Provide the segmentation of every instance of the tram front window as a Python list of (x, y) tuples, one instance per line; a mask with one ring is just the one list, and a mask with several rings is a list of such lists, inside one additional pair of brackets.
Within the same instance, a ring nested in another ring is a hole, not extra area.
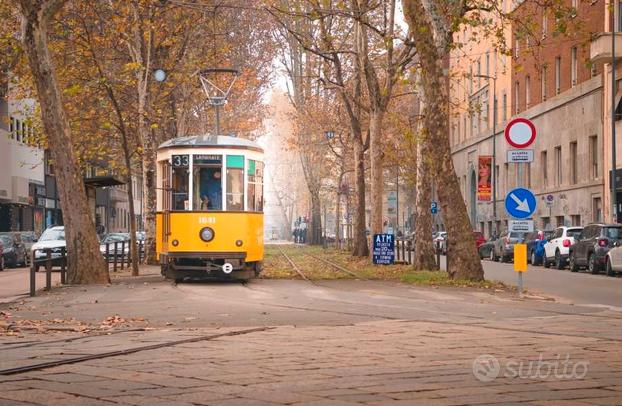
[(228, 155), (226, 160), (227, 164), (227, 170), (226, 174), (227, 184), (227, 210), (232, 211), (244, 211), (244, 156), (238, 155)]
[(203, 167), (195, 165), (193, 182), (194, 184), (194, 210), (207, 211), (217, 210), (222, 210), (222, 170), (220, 166), (216, 167), (212, 166)]

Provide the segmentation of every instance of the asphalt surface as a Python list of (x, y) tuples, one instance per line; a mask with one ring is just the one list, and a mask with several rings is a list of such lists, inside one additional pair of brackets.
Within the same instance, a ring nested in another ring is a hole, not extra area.
[[(600, 307), (608, 307), (618, 311), (622, 311), (622, 276), (608, 277), (603, 274), (593, 275), (583, 270), (577, 273), (572, 273), (568, 269), (560, 270), (529, 265), (528, 270), (523, 276), (524, 287), (529, 291), (541, 293), (551, 296), (563, 302)], [(513, 264), (499, 263), (484, 260), (483, 264), (486, 278), (500, 281), (512, 285), (517, 285), (518, 275), (513, 269)]]

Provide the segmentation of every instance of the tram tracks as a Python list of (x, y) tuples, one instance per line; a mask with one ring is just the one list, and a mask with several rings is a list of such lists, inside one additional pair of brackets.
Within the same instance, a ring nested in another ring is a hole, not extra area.
[[(313, 259), (324, 263), (339, 271), (344, 273), (357, 279), (364, 280), (369, 280), (369, 279), (349, 270), (346, 268), (334, 262), (318, 256), (307, 253), (303, 254)], [(282, 255), (288, 262), (294, 271), (303, 279), (311, 283), (316, 284), (314, 280), (310, 279), (295, 263), (289, 255), (279, 246), (277, 246), (278, 250)]]
[(160, 343), (128, 348), (124, 349), (85, 355), (38, 363), (17, 367), (4, 369), (0, 370), (0, 376), (5, 376), (40, 370), (58, 366), (78, 363), (87, 361), (132, 354), (144, 351), (153, 350), (180, 345), (205, 341), (210, 341), (220, 338), (236, 336), (266, 331), (274, 329), (274, 327), (259, 327), (232, 331), (224, 333), (205, 335), (179, 340), (173, 340)]

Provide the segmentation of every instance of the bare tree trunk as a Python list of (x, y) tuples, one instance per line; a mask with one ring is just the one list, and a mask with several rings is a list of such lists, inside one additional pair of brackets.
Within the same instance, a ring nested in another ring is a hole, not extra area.
[(322, 240), (321, 238), (322, 228), (321, 203), (318, 190), (311, 193), (311, 217), (309, 225), (308, 223), (307, 236), (307, 240), (308, 244), (313, 245), (317, 245), (321, 244)]
[(341, 239), (341, 226), (340, 228), (341, 223), (340, 218), (341, 220), (341, 206), (342, 186), (345, 174), (342, 169), (339, 176), (337, 186), (336, 196), (335, 213), (335, 243), (337, 248), (339, 248), (339, 243)]
[(70, 127), (63, 106), (47, 44), (47, 25), (64, 4), (64, 0), (52, 0), (35, 2), (27, 0), (20, 0), (19, 5), (23, 20), (23, 42), (37, 90), (45, 132), (49, 138), (49, 146), (54, 163), (61, 207), (64, 214), (65, 233), (68, 261), (67, 266), (68, 282), (72, 284), (110, 283), (107, 265), (99, 250), (99, 245), (81, 173), (72, 147)]
[[(432, 230), (431, 199), (431, 184), (432, 180), (430, 171), (431, 167), (430, 157), (426, 147), (427, 141), (420, 139), (417, 146), (416, 204), (415, 243), (415, 253), (413, 267), (416, 270), (432, 270), (436, 269), (436, 262), (434, 256), (435, 252), (431, 235)], [(425, 134), (423, 138), (428, 138)]]
[(450, 37), (450, 27), (443, 26), (444, 16), (436, 14), (441, 12), (431, 0), (407, 0), (404, 4), (405, 15), (410, 26), (418, 29), (413, 29), (413, 40), (418, 51), (421, 68), (421, 82), (426, 109), (424, 124), (429, 134), (425, 141), (429, 148), (438, 187), (439, 198), (449, 239), (448, 250), (449, 256), (448, 271), (451, 278), (458, 279), (483, 280), (484, 274), (475, 243), (471, 225), (455, 171), (451, 154), (449, 135), (449, 101), (447, 80), (443, 68), (443, 53), (448, 51)]
[(141, 126), (139, 123), (139, 133), (143, 142), (143, 155), (142, 160), (143, 182), (143, 205), (144, 227), (145, 234), (144, 253), (145, 257), (144, 262), (148, 264), (156, 263), (155, 240), (156, 197), (156, 148), (153, 134), (146, 128), (144, 122)]
[(369, 256), (369, 249), (367, 241), (365, 222), (366, 217), (365, 208), (365, 180), (364, 157), (364, 146), (361, 137), (353, 136), (354, 167), (355, 171), (355, 210), (353, 230), (353, 243), (352, 256), (365, 257)]
[(383, 163), (382, 138), (381, 130), (383, 115), (382, 111), (372, 111), (370, 117), (370, 147), (371, 169), (371, 229), (370, 233), (372, 236), (383, 232), (383, 194), (384, 184)]

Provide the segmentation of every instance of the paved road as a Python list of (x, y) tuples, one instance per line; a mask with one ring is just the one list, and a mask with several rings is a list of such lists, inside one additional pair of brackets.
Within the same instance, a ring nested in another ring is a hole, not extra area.
[[(549, 268), (529, 266), (527, 271), (523, 276), (525, 287), (530, 291), (543, 293), (565, 301), (577, 304), (597, 306), (608, 306), (622, 312), (622, 277), (608, 277), (603, 274), (593, 275), (585, 272), (573, 273), (568, 270), (560, 270)], [(517, 274), (513, 270), (513, 264), (503, 264), (484, 260), (483, 264), (486, 278), (497, 280), (513, 285), (517, 285)]]
[[(130, 281), (121, 279), (109, 286), (67, 287), (26, 300), (24, 304), (0, 305), (0, 310), (10, 310), (12, 320), (48, 320), (51, 326), (59, 327), (59, 320), (81, 321), (92, 329), (88, 334), (54, 330), (38, 333), (34, 330), (21, 330), (18, 336), (0, 336), (1, 369), (148, 346), (152, 349), (62, 365), (0, 377), (0, 404), (191, 405), (243, 405), (294, 404), (299, 406), (413, 404), (460, 405), (482, 403), (524, 403), (536, 405), (544, 401), (581, 404), (618, 404), (622, 391), (622, 316), (613, 310), (518, 298), (511, 293), (482, 290), (421, 288), (395, 283), (344, 280), (326, 281), (314, 284), (298, 280), (255, 280), (247, 285), (214, 283), (174, 285), (154, 275)], [(555, 363), (561, 375), (564, 360), (571, 364), (567, 376), (535, 375), (531, 362)], [(114, 315), (133, 321), (103, 331), (99, 325), (107, 316)]]
[[(29, 270), (28, 268), (8, 268), (0, 272), (0, 303), (6, 303), (29, 294), (29, 285), (30, 281)], [(36, 275), (36, 286), (38, 290), (45, 288), (45, 272), (39, 271)], [(52, 286), (54, 286), (60, 282), (60, 272), (54, 271), (52, 274)]]

